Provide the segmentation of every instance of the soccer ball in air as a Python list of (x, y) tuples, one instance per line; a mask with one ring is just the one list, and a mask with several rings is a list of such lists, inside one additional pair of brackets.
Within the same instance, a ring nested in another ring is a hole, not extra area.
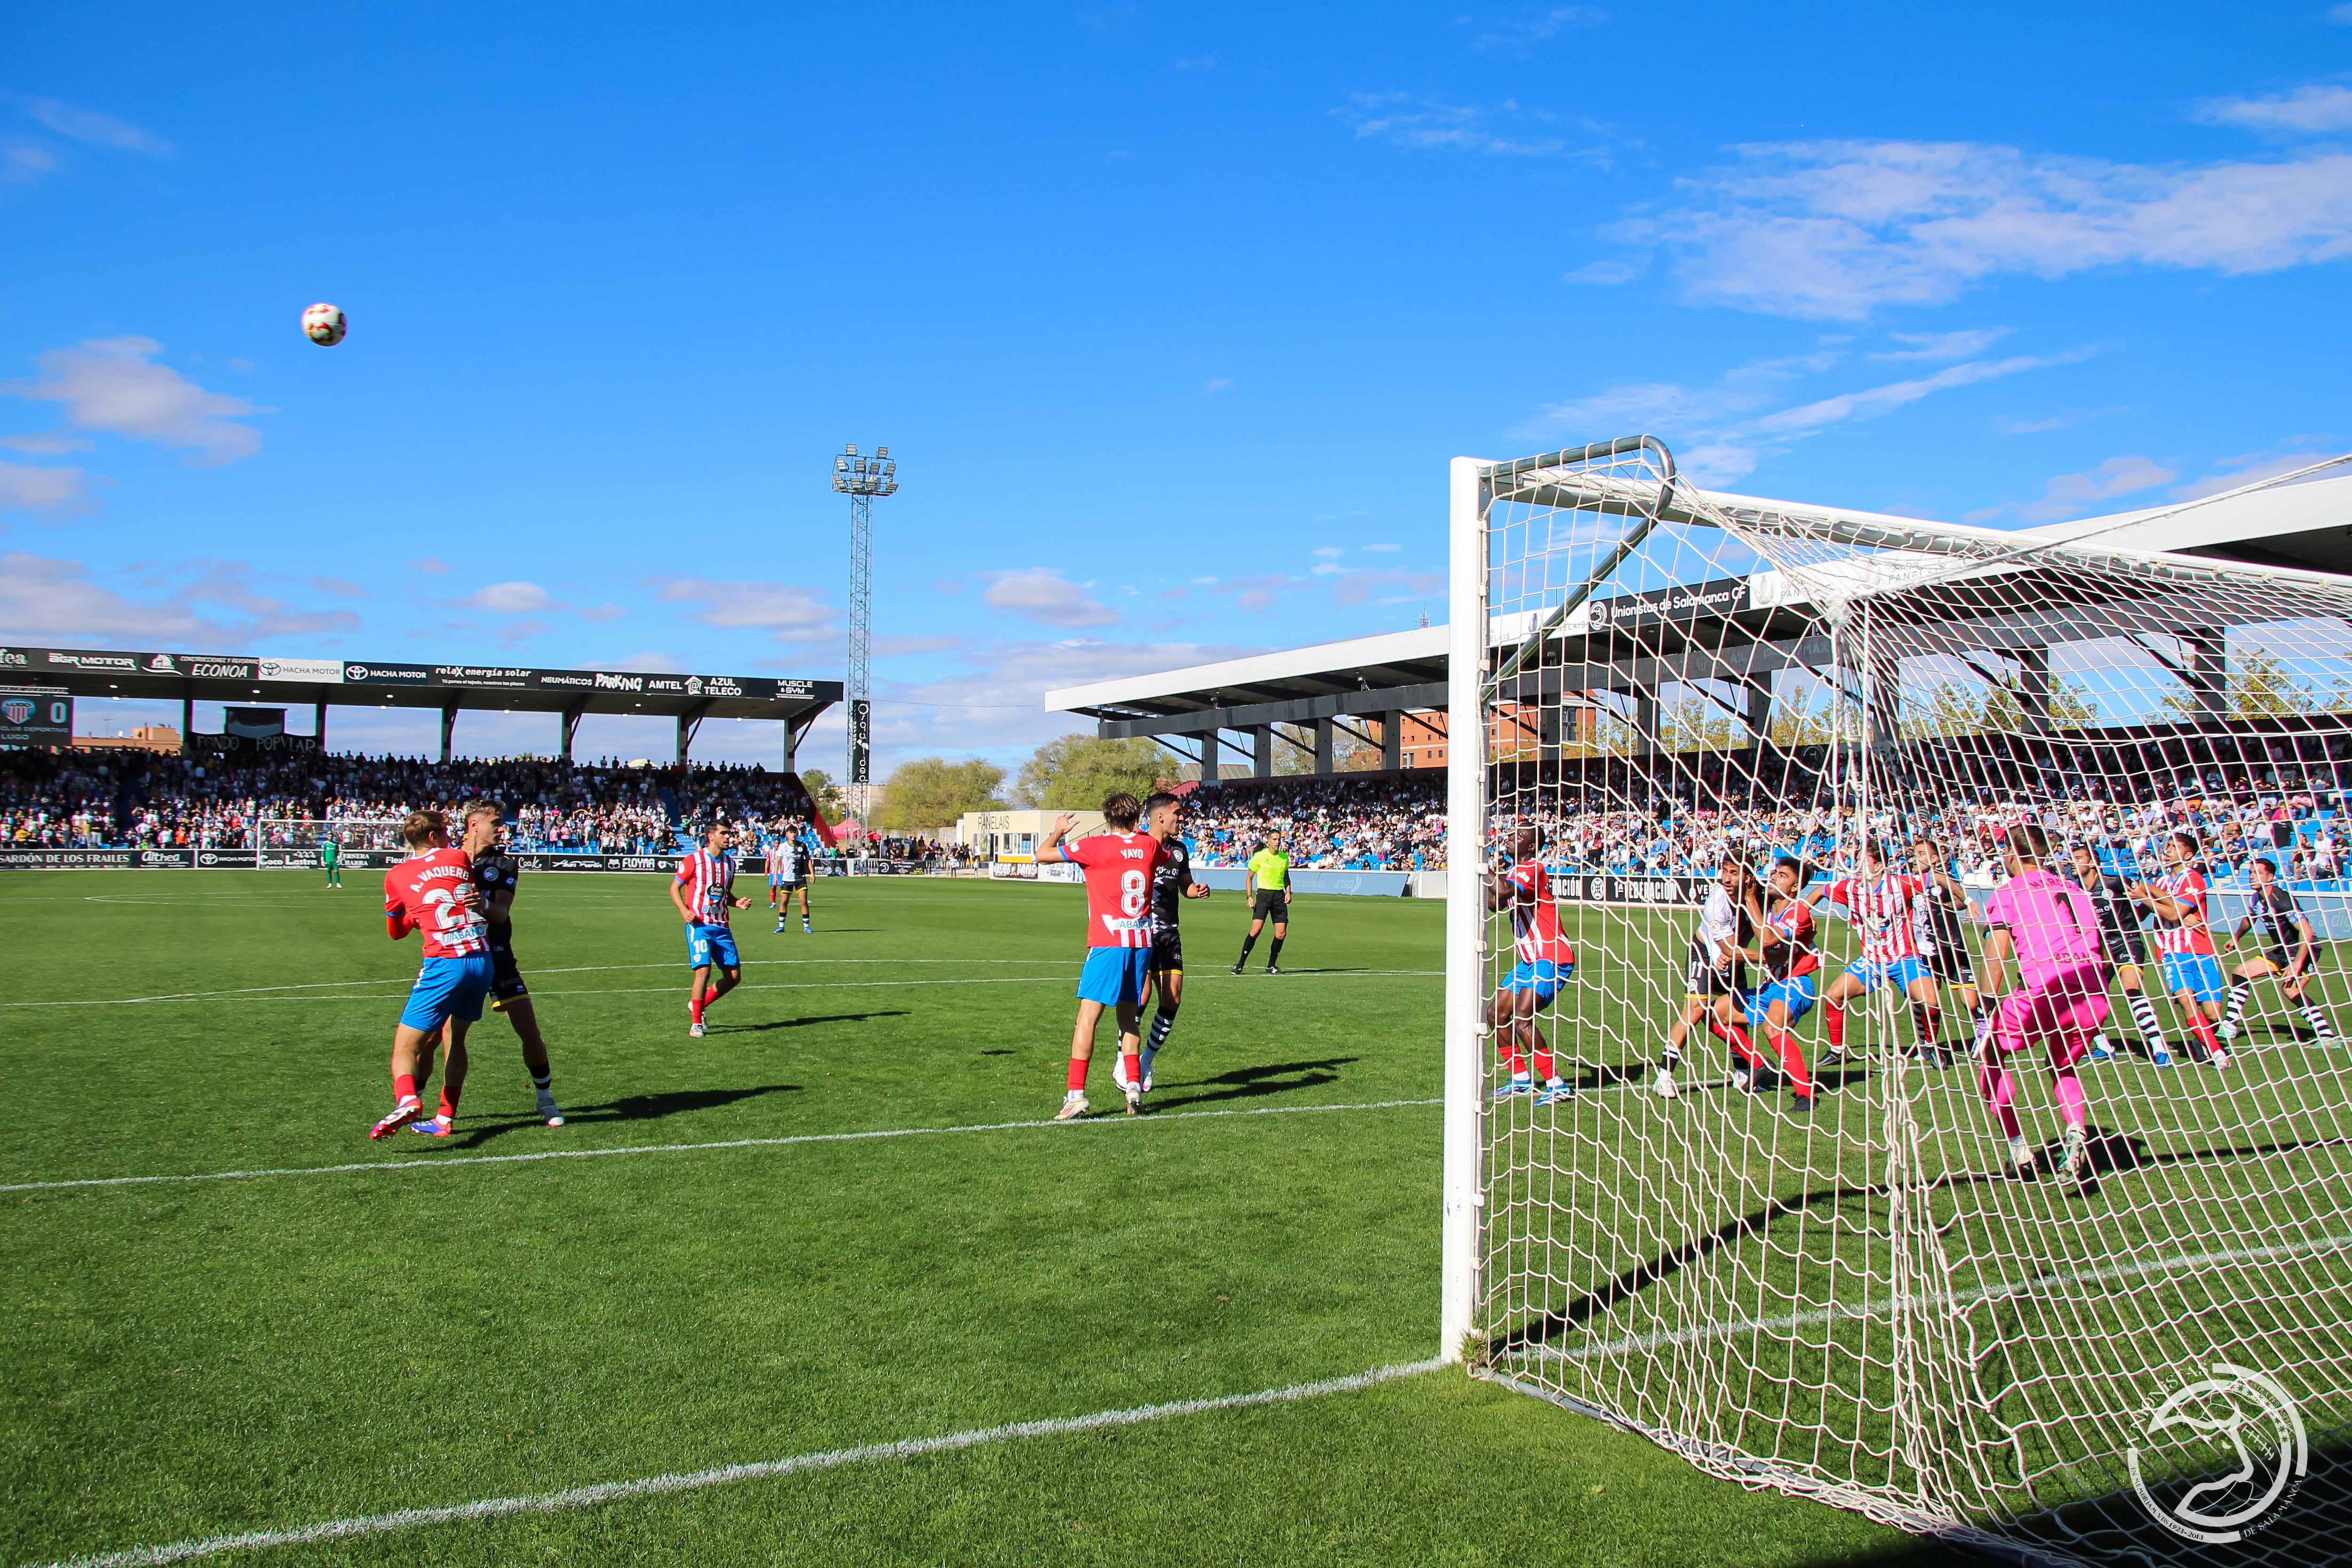
[(342, 341), (347, 330), (347, 321), (343, 311), (334, 304), (320, 302), (309, 307), (302, 314), (301, 324), (304, 334), (312, 341), (320, 346), (333, 346)]

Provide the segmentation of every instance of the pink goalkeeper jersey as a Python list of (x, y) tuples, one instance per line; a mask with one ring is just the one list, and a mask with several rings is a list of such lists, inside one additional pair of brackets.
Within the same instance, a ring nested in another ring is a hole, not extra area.
[(2100, 931), (2095, 906), (2086, 891), (2044, 869), (2032, 866), (1994, 891), (1986, 904), (1988, 923), (2011, 933), (2023, 981), (2031, 988), (2100, 956)]

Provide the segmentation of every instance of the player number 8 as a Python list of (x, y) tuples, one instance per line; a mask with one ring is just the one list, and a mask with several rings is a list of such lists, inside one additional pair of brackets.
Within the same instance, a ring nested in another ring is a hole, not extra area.
[(1120, 883), (1122, 911), (1129, 918), (1140, 915), (1146, 904), (1147, 875), (1139, 870), (1129, 870), (1122, 874)]

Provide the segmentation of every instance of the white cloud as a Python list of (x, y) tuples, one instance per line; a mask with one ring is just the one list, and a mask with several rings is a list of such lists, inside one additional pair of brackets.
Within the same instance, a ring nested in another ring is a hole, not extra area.
[(199, 465), (221, 465), (251, 456), (261, 449), (260, 434), (234, 419), (271, 412), (239, 397), (206, 392), (169, 367), (150, 362), (163, 346), (150, 338), (130, 336), (85, 341), (74, 347), (48, 350), (39, 355), (40, 380), (0, 386), (11, 394), (62, 403), (68, 420), (79, 428), (104, 431), (175, 449), (194, 449)]
[(62, 164), (54, 151), (38, 143), (12, 140), (0, 143), (0, 183), (30, 185), (56, 172)]
[(434, 574), (446, 574), (451, 569), (448, 563), (436, 556), (429, 556), (419, 559), (409, 560), (405, 564), (411, 569)]
[(1371, 543), (1360, 547), (1365, 552), (1386, 553), (1394, 553), (1400, 551), (1402, 547), (1394, 543)]
[(1682, 197), (1667, 210), (1614, 225), (1613, 238), (1669, 250), (1689, 300), (1810, 319), (1861, 319), (1881, 306), (1945, 302), (1990, 276), (2021, 272), (2052, 278), (2095, 267), (2138, 264), (2244, 275), (2323, 262), (2352, 253), (2352, 153), (2324, 149), (2280, 160), (2163, 168), (2033, 154), (1992, 144), (1839, 141), (1744, 146), (1738, 163), (1681, 182)]
[(1348, 569), (1337, 562), (1328, 560), (1319, 562), (1310, 569), (1311, 574), (1318, 576), (1330, 576), (1344, 573)]
[(2352, 25), (2352, 4), (2339, 4), (2330, 8), (2327, 14), (2330, 20), (2342, 24)]
[(1234, 382), (1229, 378), (1214, 378), (1204, 383), (1201, 390), (1204, 395), (1217, 392), (1230, 388)]
[(1318, 547), (1310, 553), (1318, 559), (1336, 559), (1344, 553), (1342, 549), (1338, 547)]
[(1880, 416), (1942, 391), (2080, 359), (2083, 351), (2051, 357), (2023, 356), (1949, 365), (1925, 376), (1887, 382), (1763, 413), (1755, 413), (1788, 380), (1837, 364), (1838, 353), (1826, 349), (1810, 355), (1759, 361), (1733, 370), (1710, 387), (1692, 388), (1675, 383), (1629, 383), (1580, 400), (1548, 406), (1512, 434), (1528, 440), (1599, 438), (1644, 430), (1675, 438), (1678, 470), (1699, 485), (1722, 486), (1745, 476), (1765, 459), (1837, 424)]
[(54, 519), (89, 510), (93, 504), (89, 497), (85, 471), (73, 467), (44, 467), (0, 461), (0, 510), (21, 510)]
[(876, 657), (897, 657), (948, 651), (964, 646), (967, 639), (953, 635), (884, 635), (874, 639), (872, 651)]
[(754, 628), (768, 631), (771, 642), (809, 643), (827, 641), (837, 634), (833, 608), (824, 602), (823, 591), (794, 584), (767, 581), (716, 581), (690, 577), (656, 580), (658, 598), (667, 602), (701, 604), (693, 618), (706, 624), (728, 629)]
[(1989, 328), (1929, 334), (1893, 333), (1893, 340), (1906, 345), (1906, 349), (1875, 352), (1868, 356), (1874, 360), (1893, 361), (1958, 360), (1979, 353), (2011, 330), (2006, 328)]
[[(227, 646), (282, 636), (315, 637), (358, 627), (360, 619), (348, 611), (307, 612), (253, 588), (249, 565), (205, 558), (145, 579), (147, 586), (168, 585), (174, 577), (194, 576), (155, 599), (138, 599), (99, 582), (81, 562), (15, 551), (0, 557), (0, 623), (21, 640), (50, 639), (62, 643), (166, 647)], [(205, 604), (234, 611), (236, 619), (209, 618), (197, 608)]]
[(1035, 568), (997, 573), (983, 595), (988, 605), (1046, 624), (1072, 628), (1115, 623), (1121, 619), (1118, 612), (1090, 596), (1085, 586), (1070, 582), (1052, 569)]
[(2051, 521), (2079, 515), (2102, 501), (2133, 494), (2168, 483), (2178, 476), (2179, 468), (2165, 466), (2145, 456), (2128, 455), (2109, 458), (2092, 470), (2053, 476), (2048, 482), (2042, 497), (2015, 509), (2029, 521)]
[(592, 670), (663, 674), (685, 674), (688, 670), (686, 664), (668, 653), (649, 650), (629, 654), (611, 661), (583, 661), (578, 667)]
[(1408, 590), (1403, 595), (1382, 598), (1381, 603), (1405, 602), (1414, 598), (1444, 592), (1449, 578), (1443, 572), (1410, 572), (1399, 570), (1359, 570), (1344, 576), (1334, 584), (1334, 602), (1343, 606), (1360, 604), (1370, 598), (1378, 588), (1401, 586)]
[(0, 446), (35, 455), (52, 455), (69, 451), (88, 448), (94, 444), (90, 440), (58, 431), (50, 431), (0, 437)]
[(1620, 285), (1640, 275), (1643, 268), (1637, 265), (1622, 260), (1606, 259), (1593, 261), (1563, 275), (1562, 282), (1604, 287)]
[(539, 585), (526, 581), (509, 581), (486, 586), (454, 602), (461, 606), (505, 614), (525, 614), (560, 607), (553, 596)]
[(594, 606), (575, 608), (574, 612), (593, 622), (604, 622), (617, 619), (627, 613), (625, 607), (611, 602)]
[(1599, 7), (1581, 5), (1544, 7), (1495, 22), (1471, 40), (1470, 48), (1475, 52), (1507, 50), (1525, 56), (1532, 46), (1550, 39), (1568, 30), (1599, 26), (1607, 20), (1607, 14)]
[(83, 109), (54, 99), (36, 99), (26, 106), (32, 118), (51, 131), (83, 144), (164, 157), (173, 152), (171, 144), (131, 123), (103, 112)]
[(1018, 753), (1081, 726), (1066, 714), (1050, 713), (1042, 706), (1045, 692), (1092, 681), (1150, 674), (1267, 651), (1255, 646), (1176, 643), (1124, 643), (1075, 637), (1067, 641), (1005, 640), (973, 645), (961, 656), (963, 668), (938, 679), (905, 684), (885, 682), (877, 695), (875, 734), (877, 754), (894, 759), (950, 750), (998, 752), (998, 760), (1017, 766)]
[(344, 579), (328, 576), (319, 576), (310, 579), (310, 585), (314, 590), (338, 597), (362, 599), (371, 597), (368, 589)]
[(2198, 499), (2288, 473), (2321, 460), (2323, 454), (2315, 449), (2317, 444), (2308, 437), (2295, 437), (2283, 444), (2285, 449), (2238, 455), (2218, 460), (2215, 474), (2181, 486), (2171, 493), (2175, 500)]
[(1239, 608), (1253, 613), (1263, 612), (1273, 605), (1277, 594), (1299, 586), (1283, 573), (1247, 575), (1223, 580), (1213, 591), (1219, 594), (1235, 596)]
[[(1379, 139), (1407, 149), (1462, 151), (1505, 156), (1552, 156), (1571, 151), (1569, 142), (1554, 133), (1529, 134), (1524, 128), (1547, 128), (1555, 123), (1553, 115), (1525, 110), (1514, 100), (1506, 99), (1494, 110), (1452, 104), (1403, 93), (1354, 94), (1349, 106), (1333, 111), (1350, 121), (1358, 139)], [(1587, 150), (1586, 156), (1601, 157), (1600, 151)], [(1598, 130), (1580, 121), (1579, 130)]]
[(2207, 123), (2233, 125), (2273, 134), (2318, 134), (2352, 130), (2352, 87), (2311, 85), (2286, 93), (2260, 98), (2223, 98), (2199, 104), (2195, 118)]

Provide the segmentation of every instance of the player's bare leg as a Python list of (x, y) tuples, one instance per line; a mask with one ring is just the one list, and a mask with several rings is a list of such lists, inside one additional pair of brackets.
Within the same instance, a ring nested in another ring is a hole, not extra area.
[(1066, 1100), (1055, 1120), (1070, 1120), (1082, 1115), (1090, 1108), (1084, 1095), (1096, 1032), (1105, 1004), (1096, 1000), (1080, 999), (1072, 1038)]
[(1142, 1072), (1139, 1055), (1142, 1044), (1139, 998), (1122, 998), (1116, 1009), (1121, 1059), (1128, 1085), (1125, 1095), (1127, 1113), (1140, 1114), (1142, 1108)]
[(418, 1091), (421, 1065), (423, 1076), (430, 1076), (433, 1047), (438, 1042), (440, 1030), (425, 1031), (404, 1023), (396, 1027), (389, 1062), (395, 1095), (395, 1109), (371, 1128), (370, 1138), (378, 1140), (420, 1119), (425, 1114)]
[(467, 1020), (452, 1017), (445, 1026), (446, 1051), (437, 1116), (413, 1122), (412, 1131), (436, 1136), (448, 1136), (453, 1130), (454, 1121), (469, 1065), (466, 1034), (470, 1027)]

